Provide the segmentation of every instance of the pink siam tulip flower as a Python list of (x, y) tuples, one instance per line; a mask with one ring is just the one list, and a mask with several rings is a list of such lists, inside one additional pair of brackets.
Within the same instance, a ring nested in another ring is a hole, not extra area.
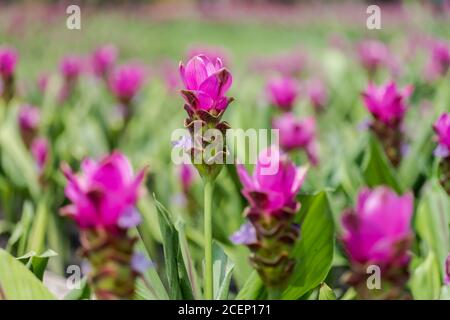
[(441, 41), (437, 41), (433, 43), (431, 48), (431, 52), (429, 61), (426, 67), (425, 72), (426, 77), (430, 80), (434, 80), (438, 78), (446, 75), (450, 67), (450, 46), (448, 43)]
[(129, 105), (134, 98), (142, 87), (144, 83), (146, 74), (144, 67), (138, 64), (131, 63), (129, 64), (121, 65), (114, 71), (109, 80), (110, 89), (120, 102), (125, 105)]
[(5, 79), (12, 76), (14, 74), (16, 66), (18, 59), (18, 55), (16, 51), (14, 49), (6, 47), (2, 47), (4, 48), (0, 48), (0, 76)]
[(195, 177), (196, 173), (193, 166), (189, 164), (182, 164), (180, 168), (180, 172), (179, 173), (180, 179), (182, 186), (184, 192), (187, 193), (190, 189), (192, 185), (195, 180)]
[(169, 92), (175, 92), (181, 89), (182, 84), (179, 76), (179, 72), (177, 66), (171, 61), (167, 60), (163, 62), (162, 67), (160, 71), (162, 73), (162, 77), (165, 83), (166, 87)]
[[(413, 236), (413, 231), (411, 225), (414, 207), (414, 200), (412, 192), (399, 196), (387, 187), (380, 186), (373, 189), (364, 188), (359, 194), (355, 208), (346, 211), (342, 216), (343, 231), (342, 242), (350, 260), (351, 270), (345, 277), (347, 284), (352, 285), (361, 299), (401, 299), (407, 297), (404, 290), (409, 276), (408, 266), (410, 261), (410, 255), (409, 251)], [(367, 269), (371, 264), (380, 267), (381, 283), (381, 290), (374, 291), (367, 288), (368, 274)]]
[(435, 156), (442, 158), (439, 163), (439, 180), (442, 186), (450, 196), (450, 113), (443, 113), (435, 123), (433, 127), (437, 135), (438, 145), (434, 152)]
[(279, 130), (280, 144), (285, 151), (291, 151), (297, 149), (304, 149), (312, 165), (318, 165), (318, 160), (316, 138), (316, 123), (314, 117), (309, 117), (298, 121), (292, 113), (286, 113), (273, 120), (273, 128)]
[(284, 111), (291, 111), (295, 103), (299, 93), (299, 89), (298, 84), (295, 79), (288, 77), (282, 77), (280, 78), (274, 78), (269, 81), (266, 88), (267, 93), (270, 103), (275, 106)]
[(287, 156), (281, 153), (277, 147), (273, 146), (260, 153), (253, 175), (250, 176), (243, 165), (238, 165), (237, 169), (239, 177), (244, 188), (242, 192), (249, 202), (252, 207), (260, 210), (262, 214), (275, 216), (281, 214), (286, 207), (295, 211), (297, 204), (295, 197), (303, 183), (307, 169), (303, 167), (298, 168), (289, 160)]
[(402, 121), (407, 109), (406, 101), (413, 92), (413, 86), (408, 86), (401, 90), (398, 89), (395, 82), (392, 81), (378, 87), (371, 83), (363, 94), (363, 99), (367, 109), (374, 117), (376, 119), (387, 125), (395, 124)]
[(49, 153), (49, 146), (48, 142), (45, 138), (39, 137), (35, 139), (34, 139), (31, 146), (31, 152), (35, 160), (36, 165), (40, 174), (43, 172), (48, 161)]
[(404, 266), (409, 263), (410, 258), (407, 251), (412, 235), (411, 221), (413, 213), (413, 207), (414, 199), (412, 194), (408, 193), (402, 196), (397, 195), (387, 187), (378, 187), (374, 189), (363, 189), (359, 194), (356, 206), (354, 210), (345, 213), (342, 218), (344, 233), (342, 240), (352, 263), (364, 265), (368, 263), (371, 264), (376, 264), (383, 268)]
[(20, 108), (18, 116), (18, 123), (21, 130), (28, 131), (34, 131), (38, 129), (40, 121), (40, 112), (38, 108), (30, 105), (25, 105)]
[(444, 284), (446, 285), (450, 285), (450, 254), (449, 254), (446, 259), (445, 264), (445, 273)]
[(106, 45), (96, 49), (91, 58), (91, 62), (94, 73), (99, 77), (106, 79), (114, 66), (118, 55), (118, 51), (116, 47), (112, 45)]
[(60, 72), (63, 76), (66, 81), (75, 81), (80, 76), (83, 71), (84, 67), (84, 62), (82, 58), (78, 56), (72, 55), (68, 55), (63, 58), (60, 63), (59, 68)]
[(326, 88), (323, 82), (317, 79), (317, 80), (312, 81), (309, 85), (307, 91), (310, 101), (312, 105), (316, 111), (322, 111), (325, 107), (327, 103), (327, 98), (328, 100)]
[(42, 94), (45, 94), (46, 91), (48, 86), (49, 76), (48, 74), (44, 73), (43, 73), (38, 76), (37, 83), (39, 90)]
[(387, 46), (382, 42), (375, 40), (367, 40), (360, 43), (358, 47), (358, 53), (360, 61), (364, 68), (372, 75), (382, 66), (388, 64), (388, 59), (390, 58), (390, 54)]
[(450, 154), (450, 113), (443, 113), (435, 123), (433, 127), (435, 132), (436, 132), (439, 145), (435, 152), (436, 155), (446, 159)]
[(132, 168), (126, 157), (122, 154), (118, 152), (114, 152), (99, 162), (89, 159), (83, 161), (81, 167), (82, 173), (80, 176), (76, 176), (67, 165), (63, 167), (63, 171), (68, 181), (65, 191), (66, 196), (72, 201), (72, 204), (63, 208), (62, 212), (74, 218), (81, 229), (95, 229), (101, 228), (113, 233), (133, 227), (140, 222), (140, 218), (135, 208), (135, 204), (139, 197), (139, 189), (145, 175), (145, 170), (141, 170), (135, 177)]
[(299, 236), (300, 228), (298, 224), (294, 222), (294, 218), (300, 207), (300, 203), (295, 198), (302, 185), (307, 171), (307, 167), (296, 167), (285, 154), (281, 154), (277, 146), (272, 146), (260, 153), (252, 176), (249, 175), (243, 165), (237, 165), (237, 172), (243, 186), (242, 193), (249, 202), (249, 206), (244, 210), (244, 215), (249, 221), (242, 226), (230, 239), (236, 244), (245, 244), (251, 251), (250, 260), (252, 265), (256, 268), (261, 278), (270, 290), (274, 288), (282, 291), (294, 269), (296, 261), (289, 256)]
[(186, 90), (182, 90), (182, 94), (192, 114), (198, 110), (202, 110), (217, 115), (225, 110), (233, 99), (224, 96), (232, 85), (232, 77), (228, 70), (224, 68), (220, 57), (213, 61), (204, 55), (198, 55), (189, 60), (185, 67), (181, 62), (180, 65), (180, 74)]
[(1, 95), (5, 102), (7, 103), (14, 97), (15, 93), (15, 83), (14, 74), (16, 66), (18, 59), (18, 55), (14, 49), (10, 48), (0, 48), (0, 85)]

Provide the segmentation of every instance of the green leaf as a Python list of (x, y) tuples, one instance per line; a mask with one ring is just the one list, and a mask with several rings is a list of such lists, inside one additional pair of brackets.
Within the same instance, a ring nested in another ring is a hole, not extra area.
[(91, 291), (86, 278), (83, 278), (80, 283), (80, 287), (79, 288), (75, 288), (73, 289), (64, 296), (64, 300), (86, 300), (90, 299), (91, 293)]
[(435, 255), (431, 250), (426, 259), (420, 264), (415, 269), (410, 280), (410, 285), (413, 297), (417, 300), (431, 300), (438, 299), (440, 294), (441, 286), (441, 279), (439, 270), (439, 266)]
[[(334, 226), (333, 219), (326, 192), (321, 192), (315, 195), (302, 195), (298, 197), (302, 200), (302, 207), (297, 218), (301, 220), (301, 225), (300, 238), (295, 247), (292, 253), (297, 262), (288, 286), (283, 292), (281, 296), (282, 299), (298, 299), (317, 286), (324, 281), (330, 269), (333, 257), (334, 245)], [(236, 299), (260, 299), (266, 294), (263, 282), (254, 271), (239, 293)]]
[(442, 300), (450, 300), (450, 287), (449, 285), (445, 285), (441, 287), (440, 295), (439, 299)]
[(15, 185), (20, 187), (24, 186), (28, 188), (29, 191), (34, 198), (37, 198), (39, 191), (39, 187), (36, 168), (29, 152), (27, 152), (23, 144), (20, 140), (17, 134), (13, 129), (11, 125), (6, 125), (0, 129), (0, 146), (2, 150), (1, 158), (3, 169), (8, 177), (13, 181)]
[(35, 251), (31, 251), (17, 258), (17, 260), (21, 261), (35, 274), (38, 279), (42, 281), (45, 270), (48, 263), (49, 258), (57, 256), (57, 253), (50, 249), (38, 255)]
[(159, 215), (159, 220), (163, 244), (166, 272), (169, 288), (169, 295), (171, 299), (193, 299), (192, 289), (190, 284), (188, 275), (180, 247), (178, 233), (172, 221), (169, 213), (162, 204), (158, 202), (155, 197), (154, 201)]
[(11, 236), (8, 241), (6, 249), (11, 253), (12, 248), (17, 245), (17, 249), (16, 253), (19, 255), (25, 254), (28, 241), (28, 238), (34, 216), (33, 208), (31, 202), (26, 201), (23, 206), (22, 214), (20, 221), (16, 225)]
[(450, 202), (448, 196), (442, 188), (437, 180), (433, 179), (426, 187), (422, 198), (419, 203), (415, 220), (415, 226), (418, 234), (422, 240), (426, 243), (427, 247), (435, 253), (439, 266), (441, 278), (443, 278), (445, 274), (445, 261), (449, 251), (450, 251), (450, 237), (449, 233), (450, 213)]
[(322, 283), (319, 290), (319, 294), (318, 299), (321, 300), (336, 300), (336, 296), (334, 292), (326, 283)]
[(297, 262), (292, 276), (289, 282), (289, 285), (282, 295), (282, 299), (297, 299), (324, 281), (330, 269), (333, 257), (334, 245), (334, 225), (332, 213), (327, 196), (326, 192), (321, 192), (316, 195), (304, 214), (300, 209), (300, 216), (305, 215), (301, 225), (300, 238), (292, 254), (295, 258)]
[(2, 249), (0, 249), (0, 299), (17, 300), (52, 300), (56, 299), (37, 277), (20, 262), (6, 252)]
[(369, 147), (365, 155), (362, 167), (364, 177), (366, 182), (369, 187), (373, 187), (381, 185), (385, 185), (389, 186), (393, 189), (398, 193), (402, 193), (403, 188), (396, 176), (396, 174), (379, 143), (373, 136), (369, 140)]
[(239, 292), (236, 298), (238, 300), (251, 300), (262, 299), (265, 293), (266, 293), (264, 289), (264, 284), (256, 271), (253, 271), (244, 285)]
[(42, 252), (45, 246), (45, 242), (48, 230), (47, 229), (48, 225), (49, 213), (47, 205), (46, 197), (42, 197), (37, 206), (36, 213), (33, 225), (31, 230), (30, 237), (28, 244), (28, 250), (31, 251)]
[(213, 252), (213, 276), (214, 292), (214, 296), (216, 300), (227, 300), (228, 296), (232, 272), (234, 268), (234, 264), (230, 263), (228, 258), (221, 246), (214, 240), (212, 248)]

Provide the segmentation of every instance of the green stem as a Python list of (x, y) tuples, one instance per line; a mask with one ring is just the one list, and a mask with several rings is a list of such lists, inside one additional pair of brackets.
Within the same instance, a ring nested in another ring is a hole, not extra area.
[(204, 237), (205, 259), (204, 282), (204, 298), (207, 300), (213, 300), (213, 273), (212, 250), (212, 202), (214, 183), (213, 179), (206, 179), (204, 186)]

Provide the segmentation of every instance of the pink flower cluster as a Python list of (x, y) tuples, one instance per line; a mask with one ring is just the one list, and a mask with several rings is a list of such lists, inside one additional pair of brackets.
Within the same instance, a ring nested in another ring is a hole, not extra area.
[(232, 99), (225, 96), (232, 83), (232, 77), (229, 71), (223, 67), (221, 59), (211, 60), (206, 55), (198, 55), (190, 59), (185, 67), (181, 62), (179, 67), (181, 77), (186, 90), (182, 90), (182, 94), (187, 104), (193, 111), (200, 110), (204, 110), (215, 114), (219, 114), (227, 108)]
[(387, 187), (378, 187), (372, 190), (364, 188), (359, 194), (355, 209), (345, 213), (342, 218), (344, 233), (342, 238), (343, 243), (352, 263), (364, 265), (368, 263), (378, 264), (381, 267), (395, 267), (403, 266), (409, 262), (409, 255), (407, 251), (413, 234), (411, 224), (414, 205), (413, 195), (410, 192), (402, 196), (397, 195)]
[(18, 61), (18, 56), (17, 52), (12, 48), (4, 47), (0, 49), (0, 76), (3, 78), (7, 78), (13, 75)]
[(289, 159), (286, 155), (281, 153), (277, 147), (273, 146), (261, 152), (252, 175), (250, 176), (243, 165), (238, 165), (237, 169), (240, 180), (243, 185), (242, 193), (249, 202), (251, 207), (255, 208), (263, 214), (275, 216), (281, 213), (284, 208), (296, 209), (297, 203), (295, 198), (303, 183), (307, 171), (306, 167), (296, 167)]
[(407, 108), (406, 101), (408, 97), (413, 93), (413, 86), (408, 86), (402, 90), (399, 90), (395, 82), (392, 81), (378, 87), (371, 83), (367, 87), (366, 91), (362, 94), (365, 105), (368, 110), (373, 116), (376, 119), (387, 125), (400, 122), (403, 120)]
[(435, 152), (436, 155), (444, 158), (450, 156), (450, 113), (443, 113), (434, 124), (433, 128), (437, 136), (438, 142), (438, 146)]
[(299, 94), (299, 86), (297, 82), (294, 78), (287, 76), (283, 76), (281, 77), (277, 77), (272, 79), (267, 83), (266, 90), (270, 103), (283, 111), (291, 111), (294, 105)]
[(317, 165), (319, 160), (318, 155), (316, 139), (316, 120), (312, 117), (308, 117), (301, 120), (295, 118), (295, 116), (291, 113), (285, 113), (279, 117), (274, 119), (272, 127), (279, 130), (280, 144), (283, 150), (288, 151), (299, 149), (304, 149), (312, 165)]
[(82, 174), (77, 177), (67, 165), (63, 166), (63, 171), (68, 181), (65, 191), (66, 196), (73, 202), (62, 209), (63, 214), (68, 215), (73, 218), (81, 229), (102, 228), (114, 233), (121, 230), (125, 230), (136, 225), (140, 222), (140, 217), (135, 208), (135, 204), (139, 197), (139, 189), (144, 179), (145, 174), (145, 170), (141, 170), (135, 177), (131, 165), (125, 156), (119, 152), (115, 152), (98, 162), (91, 159), (87, 159), (82, 162), (81, 167)]

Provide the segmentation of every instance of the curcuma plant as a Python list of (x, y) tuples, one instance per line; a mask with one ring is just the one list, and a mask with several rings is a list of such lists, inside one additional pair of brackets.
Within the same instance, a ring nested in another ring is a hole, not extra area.
[[(215, 1), (212, 17), (209, 3), (194, 1), (169, 6), (153, 1), (101, 10), (99, 6), (84, 4), (93, 14), (82, 14), (82, 32), (61, 30), (58, 18), (47, 18), (61, 7), (50, 4), (33, 4), (37, 15), (22, 14), (29, 6), (17, 0), (0, 11), (0, 299), (133, 300), (361, 300), (450, 299), (450, 45), (448, 41), (448, 18), (436, 19), (418, 2), (411, 1), (391, 13), (397, 24), (383, 23), (382, 33), (363, 31), (354, 12), (365, 12), (357, 0), (347, 5), (329, 2), (326, 16), (307, 3), (278, 9), (276, 1), (259, 1), (253, 14), (254, 1), (248, 1), (242, 14), (241, 1)], [(404, 19), (413, 14), (421, 19)], [(311, 17), (321, 23), (310, 24)]]

